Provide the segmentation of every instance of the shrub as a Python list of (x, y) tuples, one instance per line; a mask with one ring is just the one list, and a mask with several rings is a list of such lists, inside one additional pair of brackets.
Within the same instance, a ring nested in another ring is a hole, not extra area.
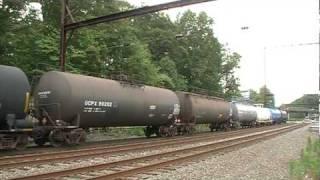
[(290, 173), (291, 179), (320, 179), (320, 139), (312, 140), (309, 136), (307, 146), (301, 153), (301, 158), (290, 162)]

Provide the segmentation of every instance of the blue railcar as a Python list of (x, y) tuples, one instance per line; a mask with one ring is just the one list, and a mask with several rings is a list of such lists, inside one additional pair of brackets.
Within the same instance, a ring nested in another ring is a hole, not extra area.
[(272, 122), (274, 124), (280, 124), (282, 120), (281, 115), (281, 111), (277, 109), (270, 109)]

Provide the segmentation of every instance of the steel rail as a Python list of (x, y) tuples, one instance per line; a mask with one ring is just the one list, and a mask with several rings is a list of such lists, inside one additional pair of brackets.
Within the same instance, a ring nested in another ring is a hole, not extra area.
[[(150, 139), (145, 138), (137, 139), (131, 139), (132, 141), (133, 142), (129, 141), (128, 142), (125, 140), (131, 140), (129, 139), (122, 139), (127, 142), (122, 142), (114, 144), (108, 147), (104, 146), (109, 144), (100, 145), (92, 147), (79, 149), (71, 150), (61, 150), (53, 152), (48, 152), (37, 154), (29, 154), (8, 156), (0, 157), (0, 165), (8, 162), (18, 160), (18, 161), (31, 160), (35, 158), (39, 158), (44, 157), (57, 155), (64, 154), (72, 154), (80, 152), (85, 152), (85, 151), (89, 152), (94, 150), (105, 149), (113, 148), (118, 147), (130, 146), (135, 144), (138, 145), (150, 143), (159, 142), (159, 141), (163, 142), (171, 140), (179, 139), (183, 138), (184, 139), (189, 139), (193, 137), (187, 136), (176, 136), (174, 137), (170, 137), (170, 139), (157, 138), (157, 139), (150, 138)], [(195, 137), (202, 136), (209, 134), (208, 132), (204, 133), (203, 133), (195, 135)], [(103, 143), (109, 142), (107, 141), (100, 141)], [(98, 142), (94, 142), (92, 143), (96, 143)]]
[[(177, 156), (177, 154), (185, 154), (188, 152), (197, 152), (202, 151), (206, 148), (210, 150), (210, 148), (216, 148), (217, 146), (234, 142), (238, 142), (243, 141), (247, 139), (263, 136), (270, 134), (274, 134), (281, 130), (286, 132), (301, 127), (301, 125), (296, 125), (294, 126), (283, 127), (271, 130), (267, 130), (262, 132), (258, 132), (252, 133), (238, 137), (234, 137), (222, 140), (218, 140), (213, 142), (209, 144), (188, 148), (172, 151), (151, 155), (129, 159), (99, 164), (95, 165), (77, 168), (60, 171), (53, 172), (47, 173), (16, 178), (14, 179), (40, 179), (54, 177), (61, 177), (74, 174), (105, 169), (123, 165), (131, 165), (138, 162), (142, 161), (142, 162), (159, 159), (161, 157), (170, 157)], [(130, 173), (134, 173), (134, 170), (129, 170)], [(117, 174), (113, 173), (112, 177)], [(107, 175), (102, 177), (107, 178)]]
[(197, 158), (198, 159), (209, 155), (216, 154), (220, 152), (226, 151), (239, 146), (243, 146), (268, 138), (284, 133), (296, 128), (295, 126), (294, 128), (284, 129), (282, 129), (279, 131), (274, 132), (260, 135), (252, 137), (245, 137), (242, 141), (242, 139), (238, 141), (233, 141), (233, 140), (225, 144), (218, 145), (218, 146), (213, 148), (213, 149), (204, 150), (200, 152), (198, 151), (194, 151), (197, 152), (190, 155), (183, 156), (172, 159), (146, 165), (145, 165), (141, 167), (137, 167), (132, 169), (126, 170), (121, 171), (110, 174), (98, 176), (98, 177), (91, 178), (89, 179), (93, 180), (114, 179), (122, 177), (126, 177), (132, 175), (136, 175), (140, 173), (143, 173), (148, 171), (157, 169), (170, 166), (184, 162), (193, 160)]
[[(211, 132), (201, 133), (191, 136), (182, 136), (170, 137), (170, 139), (138, 139), (141, 140), (149, 140), (147, 141), (139, 142), (138, 140), (136, 143), (135, 139), (131, 142), (126, 142), (126, 144), (122, 143), (113, 144), (112, 146), (107, 147), (106, 148), (104, 144), (103, 146), (100, 145), (96, 147), (79, 149), (73, 150), (67, 150), (52, 152), (48, 152), (37, 154), (27, 154), (21, 155), (9, 156), (1, 157), (0, 160), (0, 164), (11, 162), (16, 160), (21, 161), (27, 160), (26, 161), (32, 160), (36, 158), (46, 157), (51, 156), (63, 154), (72, 154), (80, 152), (89, 152), (95, 150), (100, 150), (118, 147), (122, 147), (134, 145), (140, 145), (158, 142), (165, 142), (174, 140), (179, 139), (188, 139), (207, 136), (208, 135), (218, 135), (222, 133), (233, 133), (233, 131), (247, 131), (252, 129), (241, 129), (239, 130), (233, 130), (228, 132), (220, 131), (212, 133)], [(259, 127), (262, 128), (273, 128), (269, 126), (267, 127)]]
[[(236, 131), (232, 131), (223, 133), (218, 133), (213, 135), (212, 133), (194, 137), (186, 137), (178, 139), (166, 139), (164, 140), (136, 143), (125, 145), (117, 145), (110, 147), (101, 147), (84, 149), (67, 151), (57, 152), (52, 153), (34, 154), (21, 156), (9, 157), (0, 159), (0, 169), (28, 165), (57, 162), (69, 160), (73, 160), (80, 159), (88, 157), (93, 157), (111, 154), (117, 154), (126, 152), (130, 152), (142, 150), (149, 148), (152, 148), (177, 145), (183, 143), (187, 143), (203, 141), (209, 141), (220, 138), (253, 132), (261, 130), (256, 128), (254, 129), (249, 129)], [(274, 128), (269, 126), (263, 129), (269, 129)]]

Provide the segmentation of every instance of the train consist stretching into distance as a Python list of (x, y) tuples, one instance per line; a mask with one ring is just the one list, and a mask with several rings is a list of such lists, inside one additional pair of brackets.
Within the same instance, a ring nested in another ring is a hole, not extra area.
[(86, 134), (84, 129), (95, 127), (140, 126), (145, 126), (145, 135), (149, 137), (154, 134), (158, 136), (174, 136), (180, 134), (191, 134), (196, 124), (209, 124), (211, 131), (216, 130), (243, 127), (250, 127), (287, 122), (287, 112), (276, 109), (261, 108), (227, 101), (220, 98), (179, 91), (175, 92), (167, 89), (135, 84), (119, 81), (61, 72), (53, 71), (43, 74), (33, 91), (33, 108), (29, 107), (30, 87), (27, 77), (19, 68), (0, 65), (0, 149), (22, 148), (27, 145), (30, 136), (36, 144), (42, 145), (49, 141), (54, 146), (60, 146), (64, 144), (78, 144), (85, 140)]

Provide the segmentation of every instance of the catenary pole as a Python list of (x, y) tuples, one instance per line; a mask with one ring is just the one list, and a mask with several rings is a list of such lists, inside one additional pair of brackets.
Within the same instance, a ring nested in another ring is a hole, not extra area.
[(73, 30), (84, 27), (86, 27), (102, 23), (105, 23), (119, 20), (131, 17), (140, 16), (146, 14), (153, 13), (164, 10), (196, 4), (208, 2), (217, 0), (178, 0), (166, 3), (156, 5), (152, 6), (148, 6), (131, 10), (116, 13), (85, 20), (76, 22), (67, 23), (67, 10), (70, 9), (68, 5), (68, 0), (61, 0), (61, 22), (60, 55), (60, 67), (61, 71), (65, 71), (66, 56), (65, 58), (67, 44), (66, 37), (67, 32)]
[(318, 119), (318, 135), (320, 139), (320, 3), (318, 6), (318, 22), (319, 20), (318, 25), (318, 30), (319, 36), (318, 43), (319, 53), (318, 51), (319, 55), (319, 70), (318, 68), (319, 72), (319, 88), (318, 86), (319, 93), (318, 98), (319, 102), (319, 106)]
[(68, 0), (61, 0), (61, 8), (60, 31), (60, 58), (59, 56), (60, 61), (59, 65), (60, 67), (60, 71), (64, 72), (65, 70), (65, 57), (67, 45), (66, 40), (67, 30), (66, 32), (65, 25), (67, 20), (66, 13), (66, 7), (68, 4)]

